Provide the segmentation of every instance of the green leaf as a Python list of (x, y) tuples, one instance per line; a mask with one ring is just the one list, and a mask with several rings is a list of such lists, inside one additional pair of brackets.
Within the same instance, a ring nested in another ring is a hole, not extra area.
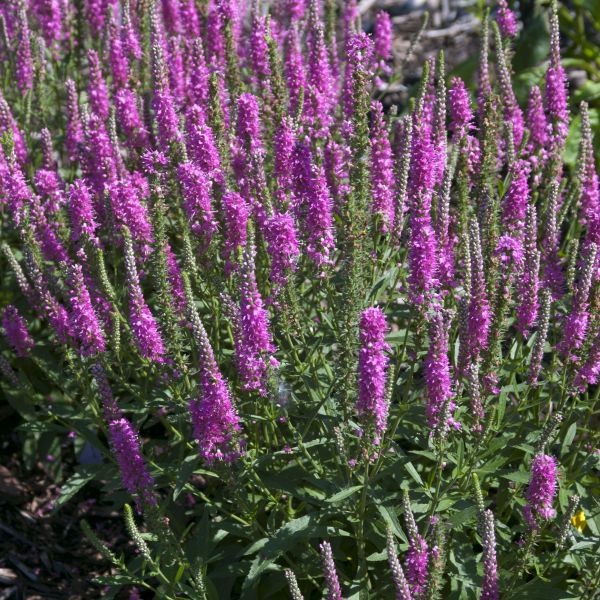
[(105, 465), (83, 465), (76, 468), (73, 474), (62, 486), (60, 495), (54, 504), (53, 512), (57, 512), (63, 505), (76, 495), (78, 491), (82, 489), (86, 484), (102, 472), (106, 471)]
[(568, 449), (572, 443), (574, 439), (577, 432), (577, 423), (575, 422), (571, 424), (566, 433), (561, 447), (561, 454), (565, 454)]
[(421, 477), (411, 462), (407, 462), (404, 466), (405, 466), (406, 470), (419, 486), (424, 487), (424, 484)]
[(185, 485), (194, 471), (199, 461), (199, 456), (195, 454), (185, 458), (179, 471), (173, 492), (173, 501), (176, 501), (178, 497), (184, 489)]
[(335, 494), (325, 501), (328, 503), (333, 504), (340, 502), (344, 500), (363, 488), (363, 485), (357, 485), (343, 490)]
[(310, 537), (310, 529), (314, 528), (316, 524), (314, 515), (306, 515), (287, 523), (276, 532), (264, 546), (252, 563), (250, 569), (242, 587), (242, 597), (245, 597), (258, 580), (259, 576), (272, 565), (275, 560), (282, 554), (290, 550), (298, 543)]
[(530, 478), (530, 474), (526, 472), (522, 471), (516, 471), (500, 475), (501, 477), (510, 481), (513, 481), (517, 483), (521, 483), (525, 484), (529, 482)]

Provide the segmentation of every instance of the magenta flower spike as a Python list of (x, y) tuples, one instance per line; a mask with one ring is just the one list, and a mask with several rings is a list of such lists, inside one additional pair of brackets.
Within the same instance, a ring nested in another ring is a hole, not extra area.
[(131, 238), (125, 236), (125, 262), (128, 284), (130, 319), (131, 328), (135, 343), (142, 357), (157, 363), (164, 363), (165, 348), (155, 319), (145, 301), (139, 280)]
[[(448, 354), (448, 340), (451, 321), (448, 314), (438, 308), (431, 318), (430, 327), (430, 341), (429, 350), (423, 366), (427, 395), (426, 413), (429, 425), (433, 430), (445, 425), (440, 422), (443, 415), (446, 402), (453, 397), (452, 384)], [(455, 424), (452, 415), (455, 404), (451, 402), (448, 411), (450, 424)]]
[(91, 49), (88, 52), (89, 78), (87, 91), (92, 110), (102, 121), (106, 121), (109, 115), (109, 108), (110, 104), (107, 87), (102, 74), (99, 57), (95, 50)]
[(165, 28), (169, 33), (177, 35), (182, 33), (182, 23), (180, 9), (180, 4), (179, 0), (161, 0), (163, 20)]
[(268, 47), (266, 39), (266, 22), (265, 17), (260, 15), (257, 10), (253, 16), (252, 21), (249, 38), (251, 63), (254, 76), (256, 83), (266, 80), (270, 74), (270, 70), (268, 52)]
[(498, 0), (498, 13), (496, 19), (502, 36), (506, 38), (514, 38), (517, 33), (517, 23), (515, 15), (508, 6), (506, 0)]
[(491, 510), (485, 510), (480, 517), (481, 521), (480, 526), (483, 550), (483, 579), (480, 600), (499, 600), (498, 577), (498, 570), (496, 552), (496, 544), (494, 522), (494, 518)]
[(292, 122), (289, 117), (284, 117), (275, 134), (273, 141), (274, 163), (274, 172), (278, 180), (277, 193), (281, 202), (286, 201), (286, 194), (292, 189), (293, 158), (296, 141), (296, 137)]
[(537, 248), (537, 223), (535, 207), (532, 203), (529, 207), (528, 221), (523, 241), (524, 255), (524, 270), (517, 284), (519, 302), (517, 309), (517, 329), (522, 335), (527, 336), (530, 329), (536, 322), (540, 305), (539, 301), (540, 287), (539, 275), (540, 265), (540, 253)]
[(483, 260), (478, 223), (473, 222), (470, 229), (471, 261), (471, 284), (468, 294), (467, 321), (467, 338), (468, 352), (469, 362), (473, 362), (488, 345), (488, 338), (492, 315), (487, 294)]
[(221, 160), (214, 134), (210, 126), (206, 122), (205, 116), (199, 105), (192, 105), (188, 111), (187, 116), (186, 130), (187, 136), (186, 145), (190, 159), (209, 177), (213, 179), (220, 184), (223, 184), (223, 175), (221, 167)]
[(253, 243), (248, 243), (245, 248), (240, 277), (240, 300), (239, 311), (236, 317), (238, 333), (236, 341), (236, 350), (238, 367), (243, 389), (249, 391), (255, 391), (263, 396), (267, 396), (267, 382), (269, 367), (276, 367), (278, 363), (272, 354), (277, 350), (273, 344), (269, 324), (269, 317), (258, 288), (254, 268), (255, 249)]
[(600, 379), (600, 334), (598, 334), (593, 341), (587, 358), (585, 362), (578, 370), (574, 382), (574, 387), (578, 390), (583, 393), (588, 385), (594, 385), (598, 383)]
[(184, 63), (182, 48), (183, 40), (180, 36), (173, 36), (168, 39), (168, 48), (167, 61), (169, 81), (169, 86), (175, 106), (179, 107), (183, 104), (187, 94), (186, 89), (186, 83)]
[(30, 2), (30, 8), (35, 14), (42, 31), (46, 44), (54, 49), (58, 49), (59, 43), (63, 38), (64, 34), (64, 18), (67, 16), (68, 10), (64, 3), (59, 0), (34, 0)]
[(76, 87), (74, 82), (68, 79), (65, 84), (67, 95), (67, 119), (65, 141), (65, 145), (68, 155), (70, 161), (74, 162), (77, 158), (79, 150), (79, 146), (83, 140), (83, 130), (80, 118)]
[(528, 503), (524, 508), (524, 516), (526, 521), (531, 529), (535, 530), (539, 528), (539, 521), (545, 521), (553, 519), (556, 515), (556, 511), (553, 507), (554, 497), (557, 490), (557, 483), (558, 465), (556, 459), (551, 456), (543, 454), (539, 454), (534, 457), (531, 468), (531, 476), (529, 485), (526, 496)]
[(122, 19), (123, 17), (122, 28), (122, 40), (123, 46), (129, 58), (140, 60), (142, 56), (142, 52), (138, 32), (134, 26), (131, 19), (131, 10), (129, 0), (125, 0), (123, 4)]
[(300, 254), (298, 239), (294, 219), (289, 212), (276, 212), (266, 220), (264, 234), (267, 245), (267, 251), (271, 259), (270, 280), (273, 284), (272, 295), (274, 299), (286, 284), (290, 274), (296, 270)]
[(33, 63), (31, 51), (30, 33), (27, 18), (24, 7), (18, 9), (18, 21), (17, 44), (15, 62), (15, 71), (17, 87), (23, 95), (33, 87)]
[(141, 453), (141, 446), (139, 438), (131, 423), (125, 417), (110, 421), (108, 425), (109, 437), (113, 453), (120, 470), (123, 486), (130, 493), (143, 505), (156, 505), (156, 500), (153, 489), (154, 481), (148, 470)]
[(383, 108), (380, 102), (372, 102), (371, 150), (371, 178), (373, 202), (372, 211), (381, 218), (381, 231), (387, 233), (393, 229), (395, 217), (395, 182), (391, 148), (388, 132), (384, 119)]
[(89, 188), (83, 179), (76, 179), (70, 186), (68, 194), (68, 209), (71, 225), (71, 240), (75, 243), (83, 243), (85, 237), (97, 245), (99, 244), (96, 234), (98, 226), (95, 217), (92, 200)]
[(470, 96), (463, 80), (458, 77), (453, 77), (448, 94), (449, 99), (450, 127), (453, 133), (453, 141), (456, 143), (473, 128), (473, 112), (471, 106)]
[(109, 5), (114, 4), (114, 0), (85, 0), (84, 7), (86, 19), (90, 26), (94, 35), (100, 34), (104, 26), (107, 15)]
[(154, 240), (152, 228), (149, 218), (148, 211), (141, 196), (141, 190), (136, 184), (136, 178), (131, 174), (127, 174), (124, 178), (120, 179), (110, 186), (110, 197), (112, 210), (117, 223), (128, 227), (134, 240), (144, 245), (150, 245)]
[(502, 221), (508, 232), (516, 239), (520, 239), (525, 222), (529, 198), (529, 193), (528, 178), (530, 171), (529, 163), (524, 160), (517, 160), (510, 167), (511, 182), (502, 202)]
[(113, 88), (118, 89), (126, 85), (129, 77), (129, 65), (128, 60), (121, 36), (120, 28), (117, 24), (114, 15), (109, 28), (108, 50), (110, 69), (112, 77)]
[(298, 108), (298, 101), (302, 90), (306, 89), (306, 79), (303, 56), (300, 47), (298, 36), (297, 28), (293, 25), (287, 33), (284, 69), (290, 100), (290, 113), (295, 114)]
[(100, 363), (91, 365), (90, 370), (96, 382), (101, 400), (103, 409), (103, 413), (105, 420), (109, 423), (114, 420), (123, 418), (123, 414), (118, 405), (114, 397), (105, 371)]
[(22, 166), (27, 162), (27, 151), (24, 138), (13, 116), (8, 104), (0, 91), (0, 134), (10, 130), (12, 135), (15, 156), (19, 164)]
[(541, 150), (545, 149), (548, 138), (548, 124), (544, 110), (542, 96), (540, 89), (537, 85), (531, 88), (529, 95), (526, 120), (530, 134), (529, 143), (530, 152)]
[(181, 271), (177, 261), (176, 257), (169, 244), (167, 244), (165, 248), (166, 260), (167, 265), (168, 279), (171, 289), (171, 303), (176, 313), (182, 316), (185, 312), (185, 296)]
[(410, 205), (409, 273), (410, 298), (417, 304), (423, 304), (430, 296), (437, 284), (436, 276), (437, 272), (437, 245), (431, 219), (431, 209), (432, 197), (435, 180), (435, 159), (431, 137), (431, 129), (422, 114), (416, 116), (413, 131), (412, 151), (408, 193)]
[(125, 135), (130, 146), (136, 148), (146, 148), (149, 142), (147, 130), (139, 111), (137, 98), (134, 92), (128, 88), (122, 88), (115, 93), (114, 100), (117, 123)]
[(306, 232), (306, 251), (308, 256), (318, 268), (321, 276), (325, 276), (325, 269), (332, 264), (332, 255), (334, 248), (334, 239), (332, 215), (333, 207), (322, 164), (315, 164), (309, 143), (305, 141), (296, 146), (294, 161), (294, 210), (297, 218)]
[(561, 63), (560, 52), (560, 43), (558, 17), (556, 10), (556, 5), (553, 5), (550, 23), (550, 48), (551, 52), (550, 63), (545, 76), (545, 106), (550, 124), (550, 134), (551, 152), (559, 158), (567, 138), (569, 122), (569, 116), (567, 98), (567, 81), (565, 72)]
[(247, 237), (248, 221), (251, 214), (251, 208), (241, 195), (236, 192), (226, 192), (223, 196), (221, 202), (225, 224), (224, 231), (223, 256), (226, 262), (226, 273), (228, 274), (233, 270), (238, 251), (246, 246)]
[[(189, 407), (194, 435), (199, 445), (200, 455), (209, 464), (218, 461), (231, 462), (240, 456), (242, 450), (238, 440), (238, 434), (241, 430), (240, 421), (233, 403), (228, 386), (219, 369), (207, 334), (198, 314), (193, 305), (188, 304), (188, 317), (191, 323), (194, 336), (199, 352), (199, 396), (190, 400)], [(191, 298), (187, 298), (187, 302), (191, 302)]]
[(381, 441), (387, 427), (388, 405), (385, 397), (386, 383), (386, 371), (389, 360), (386, 354), (390, 347), (385, 341), (385, 336), (387, 332), (387, 324), (382, 309), (375, 307), (364, 310), (361, 314), (359, 325), (359, 337), (360, 347), (358, 365), (358, 387), (359, 391), (356, 407), (359, 419), (365, 429), (370, 426), (374, 428), (374, 437), (373, 441), (377, 446)]
[(580, 279), (575, 290), (571, 310), (566, 316), (563, 328), (563, 336), (557, 348), (567, 359), (575, 362), (578, 361), (577, 352), (582, 348), (587, 334), (590, 317), (589, 307), (590, 303), (590, 293), (592, 282), (594, 278), (597, 253), (597, 245), (592, 243), (588, 249), (588, 255), (586, 256)]
[(409, 539), (409, 548), (405, 557), (406, 576), (413, 596), (417, 597), (425, 591), (427, 586), (429, 567), (429, 556), (430, 552), (426, 541), (418, 532), (417, 535)]
[(15, 352), (18, 357), (27, 357), (35, 344), (28, 331), (26, 321), (20, 314), (17, 308), (12, 305), (8, 305), (4, 310), (2, 317), (2, 326), (7, 340), (10, 346), (12, 346)]
[(331, 547), (329, 542), (323, 541), (320, 546), (321, 556), (323, 567), (323, 571), (327, 589), (327, 600), (343, 600), (341, 589), (335, 566)]
[(383, 64), (387, 63), (392, 57), (392, 23), (389, 13), (381, 9), (376, 16), (374, 28), (374, 48), (376, 56), (383, 61)]
[(580, 155), (580, 163), (578, 176), (580, 189), (580, 222), (588, 227), (588, 236), (595, 244), (600, 244), (600, 229), (598, 225), (600, 218), (600, 192), (598, 175), (596, 169), (596, 162), (593, 144), (593, 137), (589, 117), (588, 105), (582, 102), (582, 123), (581, 127), (582, 137)]
[(201, 34), (200, 21), (196, 5), (195, 0), (181, 0), (180, 11), (182, 24), (188, 39), (198, 39)]
[(203, 249), (207, 249), (217, 229), (217, 224), (211, 204), (211, 181), (199, 167), (193, 163), (187, 162), (179, 165), (177, 169), (177, 177), (180, 185), (183, 198), (183, 207), (190, 224), (192, 232), (201, 239)]
[(264, 148), (261, 133), (261, 125), (259, 113), (259, 105), (256, 96), (250, 93), (242, 93), (239, 98), (237, 107), (238, 115), (236, 130), (236, 134), (245, 152), (262, 155), (264, 154)]
[(106, 346), (103, 332), (93, 307), (88, 289), (85, 283), (81, 265), (73, 264), (68, 268), (70, 315), (70, 329), (78, 344), (80, 354), (85, 357), (92, 356), (105, 351)]
[(187, 91), (190, 104), (197, 104), (203, 107), (208, 99), (209, 78), (210, 73), (205, 60), (204, 49), (201, 38), (197, 37), (191, 43), (191, 47), (188, 58), (188, 74)]

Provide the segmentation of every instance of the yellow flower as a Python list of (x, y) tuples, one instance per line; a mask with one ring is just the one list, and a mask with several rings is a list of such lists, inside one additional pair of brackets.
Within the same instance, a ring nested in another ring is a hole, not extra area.
[(586, 526), (586, 517), (584, 512), (585, 511), (581, 510), (571, 518), (572, 525), (582, 534)]

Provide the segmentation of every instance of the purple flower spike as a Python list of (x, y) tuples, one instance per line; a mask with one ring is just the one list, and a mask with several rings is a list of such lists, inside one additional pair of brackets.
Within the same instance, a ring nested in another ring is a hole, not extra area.
[(115, 93), (114, 100), (117, 122), (125, 135), (130, 146), (141, 148), (146, 147), (148, 143), (148, 133), (139, 111), (136, 95), (133, 91), (127, 88), (122, 88)]
[(530, 135), (529, 143), (531, 151), (544, 149), (546, 145), (548, 137), (548, 123), (544, 111), (541, 91), (537, 85), (531, 88), (529, 95), (526, 120)]
[(261, 130), (259, 114), (259, 106), (256, 96), (249, 93), (244, 93), (239, 96), (237, 108), (238, 114), (236, 133), (245, 152), (256, 154), (264, 154), (264, 149), (261, 137)]
[(17, 36), (16, 65), (15, 63), (17, 87), (24, 94), (33, 87), (33, 64), (31, 51), (30, 34), (28, 23), (24, 7), (18, 10), (18, 22), (19, 26)]
[(591, 239), (595, 244), (600, 244), (600, 240), (598, 224), (600, 217), (600, 193), (598, 176), (595, 164), (595, 157), (592, 139), (593, 138), (589, 116), (587, 103), (582, 103), (581, 111), (582, 123), (581, 127), (582, 133), (582, 137), (580, 155), (580, 167), (578, 175), (580, 190), (580, 222), (585, 225), (587, 224)]
[(470, 236), (471, 252), (471, 286), (469, 292), (467, 314), (467, 338), (468, 352), (469, 362), (475, 361), (482, 351), (488, 347), (488, 336), (492, 317), (487, 294), (479, 230), (477, 223), (473, 222), (471, 226)]
[(557, 490), (557, 477), (558, 467), (556, 459), (550, 455), (539, 454), (534, 457), (531, 469), (531, 478), (526, 496), (528, 503), (524, 509), (524, 515), (527, 522), (531, 529), (539, 529), (538, 520), (549, 520), (555, 517), (556, 512), (553, 506), (554, 497)]
[(470, 97), (469, 93), (462, 79), (454, 77), (451, 82), (451, 86), (448, 93), (449, 97), (449, 109), (451, 120), (450, 127), (453, 132), (453, 136), (455, 143), (457, 142), (472, 129), (473, 113), (471, 106)]
[(91, 301), (90, 295), (85, 283), (81, 266), (73, 263), (69, 268), (69, 299), (71, 311), (70, 316), (70, 330), (79, 343), (79, 350), (82, 356), (91, 356), (105, 351), (105, 338)]
[(296, 27), (292, 27), (288, 33), (286, 46), (285, 63), (284, 68), (290, 100), (290, 111), (293, 115), (297, 110), (299, 97), (301, 93), (306, 87), (306, 79), (302, 53), (301, 51)]
[(95, 50), (91, 49), (88, 52), (88, 62), (90, 70), (88, 88), (88, 94), (91, 107), (94, 112), (102, 121), (106, 121), (109, 115), (109, 108), (110, 104), (107, 87), (102, 74), (99, 57)]
[(266, 385), (268, 376), (269, 366), (277, 366), (278, 362), (272, 355), (276, 349), (273, 343), (269, 326), (269, 316), (257, 286), (254, 264), (255, 251), (254, 246), (251, 242), (246, 246), (242, 263), (240, 286), (240, 301), (239, 312), (235, 317), (238, 333), (236, 344), (237, 360), (243, 389), (250, 391), (256, 391), (263, 396), (267, 395)]
[(558, 17), (555, 6), (552, 12), (550, 26), (550, 45), (551, 55), (550, 64), (546, 73), (545, 104), (550, 123), (551, 139), (551, 151), (558, 156), (562, 152), (568, 133), (569, 117), (567, 97), (567, 81), (565, 72), (560, 60), (560, 43)]
[(125, 417), (111, 421), (108, 426), (111, 446), (120, 470), (123, 486), (143, 504), (152, 505), (156, 504), (156, 499), (153, 491), (154, 481), (148, 470), (141, 453), (141, 446), (139, 438), (130, 422)]
[(195, 104), (204, 105), (208, 98), (209, 71), (207, 67), (201, 38), (197, 37), (192, 43), (188, 66), (189, 78), (187, 87), (190, 104)]
[(418, 532), (417, 535), (411, 538), (409, 542), (409, 548), (405, 557), (406, 575), (413, 596), (417, 597), (424, 592), (427, 586), (429, 566), (429, 550), (427, 542)]
[(600, 379), (600, 334), (598, 334), (594, 340), (585, 363), (578, 371), (573, 386), (581, 392), (585, 392), (586, 386), (589, 385), (594, 385), (598, 383)]
[(502, 36), (506, 38), (515, 38), (517, 31), (517, 23), (515, 15), (508, 7), (506, 0), (498, 0), (498, 9), (497, 22)]
[(422, 114), (417, 116), (413, 130), (413, 137), (411, 163), (411, 171), (408, 190), (410, 203), (409, 273), (410, 294), (412, 301), (420, 305), (428, 298), (437, 284), (436, 276), (437, 266), (436, 262), (437, 246), (431, 218), (431, 209), (432, 197), (435, 180), (435, 157), (432, 145), (430, 126)]
[(327, 600), (343, 600), (341, 589), (335, 566), (331, 546), (327, 541), (321, 543), (320, 547), (323, 566), (323, 570), (327, 588)]
[(128, 284), (130, 320), (133, 336), (141, 355), (145, 358), (158, 363), (164, 363), (165, 348), (156, 322), (144, 298), (140, 284), (132, 244), (130, 238), (126, 236), (125, 243), (125, 262)]
[(26, 321), (20, 314), (16, 307), (12, 305), (8, 305), (3, 312), (2, 321), (2, 326), (9, 345), (13, 347), (18, 357), (26, 357), (34, 346), (34, 342), (28, 332)]
[(183, 315), (185, 310), (185, 297), (181, 272), (176, 257), (168, 243), (165, 248), (166, 259), (168, 275), (168, 280), (171, 287), (171, 294), (172, 292), (171, 302), (174, 309), (179, 315)]
[(71, 240), (76, 243), (82, 241), (81, 238), (85, 236), (94, 243), (98, 244), (98, 240), (96, 236), (96, 232), (98, 225), (95, 219), (94, 211), (90, 191), (84, 180), (76, 179), (70, 187), (68, 194), (68, 208), (71, 224)]
[(220, 184), (223, 184), (223, 174), (221, 168), (221, 161), (214, 134), (210, 126), (206, 122), (204, 114), (201, 108), (197, 105), (193, 105), (188, 111), (186, 128), (187, 138), (187, 147), (190, 158), (194, 162), (210, 177)]
[[(440, 420), (443, 415), (445, 403), (453, 396), (448, 353), (448, 343), (449, 329), (451, 321), (449, 315), (438, 309), (431, 320), (430, 329), (430, 342), (429, 351), (424, 363), (424, 376), (427, 392), (427, 402), (426, 411), (429, 425), (433, 430), (441, 425)], [(450, 424), (454, 423), (452, 417), (449, 417)], [(450, 415), (455, 406), (450, 406)]]
[(528, 210), (527, 226), (523, 244), (524, 250), (524, 260), (525, 268), (518, 282), (519, 300), (517, 311), (517, 328), (524, 336), (528, 335), (529, 330), (536, 322), (539, 309), (539, 286), (540, 254), (537, 248), (537, 223), (535, 206), (531, 204)]
[(566, 315), (563, 331), (563, 338), (557, 347), (562, 354), (569, 360), (577, 361), (576, 352), (583, 346), (588, 328), (590, 316), (589, 310), (590, 298), (590, 291), (594, 275), (594, 268), (597, 255), (597, 246), (591, 243), (585, 261), (580, 280), (577, 285), (574, 295), (573, 304), (570, 313)]
[(384, 121), (383, 108), (380, 102), (372, 102), (373, 121), (371, 129), (371, 172), (373, 203), (372, 208), (373, 212), (381, 217), (381, 230), (385, 233), (393, 230), (395, 215), (395, 183), (391, 149), (388, 132)]
[(385, 353), (390, 347), (385, 341), (387, 326), (384, 314), (380, 308), (375, 307), (366, 309), (362, 312), (359, 324), (359, 338), (361, 347), (359, 352), (358, 373), (358, 383), (359, 393), (356, 407), (359, 418), (365, 428), (370, 425), (374, 425), (374, 443), (379, 444), (387, 426), (388, 407), (385, 396), (386, 380), (386, 371), (389, 360)]
[(190, 310), (190, 318), (194, 335), (199, 351), (199, 398), (191, 400), (189, 405), (194, 435), (199, 444), (200, 453), (203, 459), (209, 464), (218, 461), (233, 462), (240, 454), (240, 448), (237, 439), (237, 434), (241, 429), (238, 416), (234, 407), (228, 387), (219, 369), (215, 359), (214, 353), (203, 325), (195, 310)]
[(79, 145), (83, 140), (83, 130), (80, 118), (76, 87), (74, 82), (70, 79), (65, 82), (67, 97), (67, 119), (65, 145), (68, 155), (70, 161), (75, 161), (78, 155)]
[(109, 31), (109, 60), (113, 83), (114, 88), (119, 88), (126, 85), (129, 77), (129, 66), (119, 29), (113, 17)]
[(485, 510), (480, 517), (481, 521), (480, 527), (483, 549), (483, 568), (484, 572), (480, 600), (499, 600), (498, 579), (497, 566), (496, 545), (493, 513), (489, 510)]
[(183, 208), (189, 220), (192, 232), (202, 240), (204, 250), (208, 247), (217, 228), (217, 224), (211, 204), (211, 182), (197, 165), (187, 162), (180, 165), (177, 169), (177, 175), (181, 188), (183, 199)]
[(377, 13), (374, 28), (374, 49), (377, 56), (384, 61), (389, 61), (392, 55), (392, 24), (390, 16), (388, 12), (382, 10)]
[(269, 77), (270, 71), (267, 42), (266, 41), (266, 30), (265, 17), (255, 13), (253, 18), (250, 33), (250, 55), (253, 71), (257, 82)]
[(225, 223), (224, 234), (223, 254), (226, 261), (226, 273), (231, 272), (238, 250), (245, 247), (247, 238), (248, 219), (251, 213), (251, 208), (241, 195), (236, 192), (227, 192), (223, 196), (221, 201)]
[(517, 160), (511, 166), (510, 170), (511, 178), (511, 182), (503, 200), (503, 213), (502, 217), (503, 223), (507, 229), (515, 239), (519, 239), (524, 225), (528, 205), (529, 195), (528, 177), (529, 173), (529, 163), (524, 160)]
[(295, 223), (291, 214), (287, 212), (281, 213), (276, 212), (266, 221), (264, 235), (268, 253), (271, 259), (270, 280), (273, 285), (272, 293), (274, 298), (286, 284), (290, 273), (296, 270), (297, 264), (300, 254)]

